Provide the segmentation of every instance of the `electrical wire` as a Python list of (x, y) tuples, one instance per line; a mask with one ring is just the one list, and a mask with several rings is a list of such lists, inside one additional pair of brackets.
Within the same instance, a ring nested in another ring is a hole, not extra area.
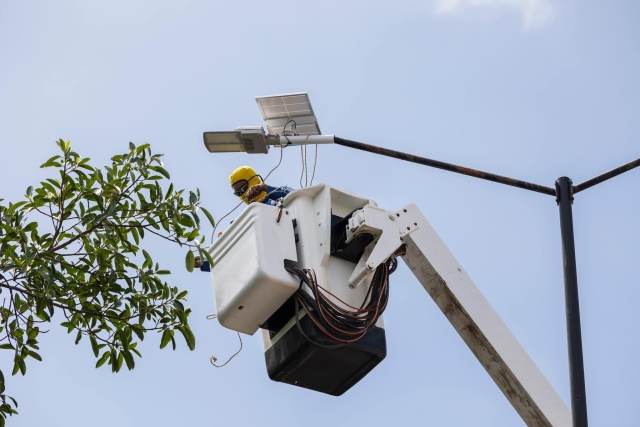
[[(237, 352), (232, 355), (227, 361), (220, 365), (216, 365), (217, 358), (216, 356), (212, 354), (210, 358), (210, 363), (217, 368), (221, 368), (228, 364), (230, 361), (242, 351), (243, 345), (241, 337), (239, 332), (237, 332), (240, 344), (240, 347)], [(217, 315), (213, 314), (211, 314), (206, 316), (207, 321), (208, 320), (213, 320), (217, 318)]]
[(283, 147), (281, 144), (280, 149), (280, 156), (278, 164), (267, 174), (263, 181), (263, 182), (266, 181), (271, 174), (273, 172), (280, 166), (283, 158)]
[[(308, 177), (307, 146), (308, 140), (310, 135), (307, 135), (306, 139), (304, 144), (300, 146), (301, 151), (302, 167), (301, 175), (300, 180), (300, 188), (307, 187), (312, 185), (315, 174), (317, 161), (317, 144), (315, 144), (315, 148), (314, 167), (312, 175), (311, 182), (309, 182)], [(305, 185), (302, 185), (302, 179), (303, 175), (305, 178)]]
[(299, 182), (301, 188), (303, 188), (307, 185), (303, 185), (303, 178), (307, 169), (306, 164), (306, 144), (305, 146), (301, 145), (300, 148), (301, 156), (302, 168)]
[(237, 205), (230, 211), (218, 220), (214, 226), (211, 237), (211, 241), (213, 244), (215, 233), (215, 232), (218, 226), (222, 221), (225, 218), (235, 211), (238, 207), (242, 205), (244, 202), (241, 201), (238, 205)]
[(315, 151), (314, 162), (313, 171), (310, 183), (309, 185), (313, 185), (313, 181), (315, 176), (317, 162), (318, 150), (318, 144), (315, 144)]
[[(287, 146), (292, 144), (285, 132), (289, 132), (293, 134), (293, 135), (297, 135), (295, 131), (297, 125), (295, 121), (295, 120), (290, 119), (290, 120), (286, 122), (283, 128), (282, 133), (281, 135), (284, 136), (288, 143)], [(289, 124), (289, 123), (293, 123), (292, 129), (289, 131), (285, 130)]]
[[(383, 263), (376, 269), (370, 286), (360, 307), (351, 306), (323, 287), (318, 283), (315, 272), (311, 269), (287, 268), (288, 271), (300, 279), (300, 289), (294, 294), (296, 305), (296, 321), (298, 329), (306, 339), (316, 346), (331, 348), (336, 348), (336, 346), (324, 346), (312, 340), (302, 332), (297, 311), (299, 306), (303, 308), (317, 329), (324, 335), (337, 342), (345, 345), (357, 341), (363, 337), (371, 327), (375, 324), (386, 308), (389, 297), (389, 276), (397, 269), (397, 259), (393, 254), (387, 261)], [(311, 294), (304, 289), (302, 285), (306, 285)]]
[[(299, 182), (301, 188), (313, 185), (313, 182), (315, 175), (317, 163), (318, 149), (318, 145), (315, 143), (314, 163), (311, 181), (308, 180), (307, 151), (307, 143), (309, 136), (307, 134), (307, 138), (304, 144), (300, 146), (301, 152), (302, 167), (301, 174)], [(297, 125), (294, 119), (289, 119), (285, 124), (283, 128), (281, 136), (284, 136), (287, 141), (287, 146), (291, 145), (291, 142), (288, 137), (287, 132), (291, 133), (296, 136), (299, 135), (295, 132)], [(287, 130), (287, 126), (291, 123), (293, 124), (291, 130)], [(305, 185), (302, 184), (302, 178), (305, 177)], [(283, 147), (281, 144), (281, 150)]]
[[(241, 352), (243, 347), (243, 343), (239, 332), (238, 335), (240, 346), (237, 352), (232, 355), (227, 361), (220, 365), (216, 364), (217, 359), (215, 355), (211, 355), (210, 362), (213, 366), (217, 368), (221, 368), (228, 364), (229, 362)], [(211, 240), (213, 243), (216, 230), (221, 221), (232, 213), (240, 206), (245, 202), (241, 202), (237, 205), (230, 211), (218, 220), (214, 226), (212, 233)], [(280, 156), (279, 160), (277, 164), (266, 176), (262, 181), (264, 183), (275, 170), (281, 165), (283, 157), (283, 150), (284, 146), (280, 145)], [(211, 314), (205, 317), (208, 320), (213, 320), (217, 318), (217, 315)], [(283, 187), (279, 187), (274, 190), (266, 195), (265, 197), (279, 190)], [(291, 120), (285, 124), (285, 129), (289, 122), (293, 122), (295, 130), (295, 121)]]

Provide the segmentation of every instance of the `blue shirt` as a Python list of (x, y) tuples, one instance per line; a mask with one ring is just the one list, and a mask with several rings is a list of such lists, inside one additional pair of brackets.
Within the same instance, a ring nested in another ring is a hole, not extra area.
[(261, 203), (262, 203), (274, 206), (277, 205), (278, 199), (284, 198), (288, 194), (294, 190), (288, 186), (274, 187), (267, 185), (267, 194), (265, 198)]
[[(290, 187), (286, 186), (274, 187), (267, 185), (267, 194), (265, 198), (261, 203), (268, 204), (266, 205), (276, 206), (279, 199), (284, 198), (288, 194), (294, 190)], [(200, 268), (201, 271), (210, 272), (210, 263), (205, 260)]]

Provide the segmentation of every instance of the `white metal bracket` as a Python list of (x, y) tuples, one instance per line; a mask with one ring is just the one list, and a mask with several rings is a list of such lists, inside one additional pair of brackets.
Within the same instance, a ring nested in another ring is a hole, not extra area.
[(348, 223), (346, 244), (350, 242), (358, 235), (365, 233), (372, 234), (375, 239), (366, 250), (348, 282), (350, 288), (355, 288), (361, 283), (379, 266), (397, 251), (403, 244), (402, 239), (419, 227), (417, 220), (413, 218), (406, 208), (393, 212), (376, 207), (368, 205), (353, 213)]

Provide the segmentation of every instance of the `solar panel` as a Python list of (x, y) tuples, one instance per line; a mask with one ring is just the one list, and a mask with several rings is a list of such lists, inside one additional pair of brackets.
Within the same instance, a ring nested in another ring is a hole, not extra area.
[[(295, 123), (295, 132), (300, 135), (320, 135), (321, 133), (308, 96), (306, 92), (257, 97), (256, 100), (269, 134), (276, 135), (281, 135), (286, 124), (292, 119)], [(288, 123), (287, 130), (293, 129), (293, 123)]]

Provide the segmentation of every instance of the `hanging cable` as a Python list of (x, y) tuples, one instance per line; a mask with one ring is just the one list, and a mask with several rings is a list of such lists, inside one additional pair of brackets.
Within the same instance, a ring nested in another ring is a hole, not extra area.
[[(339, 343), (346, 344), (354, 342), (362, 338), (377, 321), (386, 308), (389, 296), (389, 275), (393, 273), (397, 267), (397, 260), (394, 254), (376, 269), (370, 285), (361, 307), (350, 306), (318, 283), (315, 272), (311, 269), (287, 268), (287, 270), (299, 278), (301, 287), (294, 295), (296, 299), (296, 311), (299, 303), (315, 326), (322, 334)], [(315, 345), (321, 346), (303, 333), (304, 337)], [(296, 312), (296, 322), (300, 331), (299, 319)], [(310, 290), (311, 294), (302, 287), (303, 283)]]
[(300, 178), (299, 182), (300, 184), (300, 188), (304, 188), (303, 182), (303, 178), (305, 173), (306, 167), (306, 163), (305, 152), (306, 146), (300, 146), (301, 158), (302, 166)]
[[(303, 188), (309, 186), (310, 184), (308, 180), (307, 150), (307, 146), (308, 140), (310, 135), (307, 135), (304, 144), (300, 146), (301, 152), (302, 168), (300, 180), (300, 187)], [(316, 146), (316, 160), (314, 160), (314, 169), (313, 173), (315, 176), (315, 162), (317, 159), (317, 143)], [(302, 184), (302, 179), (303, 175), (305, 178), (305, 185)], [(313, 182), (313, 175), (312, 180)]]
[[(240, 343), (240, 347), (237, 352), (232, 355), (227, 361), (220, 365), (216, 364), (217, 358), (216, 356), (212, 354), (210, 358), (210, 363), (217, 368), (221, 368), (228, 364), (230, 361), (242, 351), (243, 345), (240, 333), (236, 333), (238, 334), (239, 341)], [(217, 318), (217, 315), (213, 314), (211, 314), (206, 316), (207, 321), (208, 320), (213, 320)]]
[(315, 176), (317, 162), (318, 150), (318, 144), (315, 144), (315, 151), (314, 162), (313, 171), (310, 183), (309, 185), (313, 185), (313, 181)]
[(305, 180), (305, 187), (307, 187), (309, 185), (308, 180), (308, 171), (307, 158), (308, 160), (307, 153), (307, 145), (309, 137), (309, 135), (307, 135), (304, 145), (304, 160)]
[[(287, 134), (285, 133), (289, 132), (293, 134), (293, 135), (297, 135), (295, 131), (297, 125), (295, 121), (295, 120), (290, 119), (290, 120), (286, 122), (283, 128), (281, 136), (284, 136), (287, 141), (288, 145), (286, 146), (291, 145), (291, 141), (289, 140)], [(286, 129), (289, 124), (289, 123), (293, 123), (292, 129), (288, 131)]]

